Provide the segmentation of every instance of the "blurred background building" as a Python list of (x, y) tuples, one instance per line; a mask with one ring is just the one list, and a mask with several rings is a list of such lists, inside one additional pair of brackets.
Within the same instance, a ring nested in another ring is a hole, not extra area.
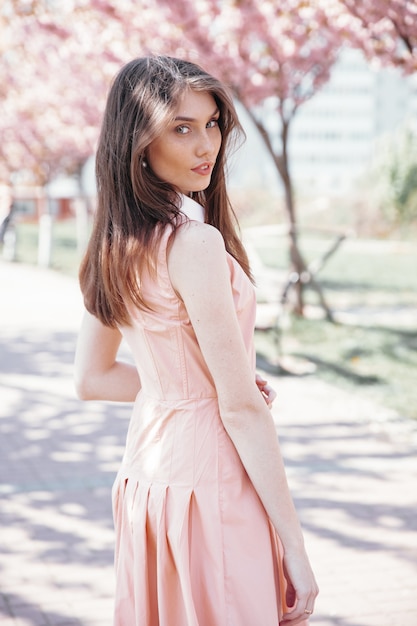
[(289, 149), (293, 178), (298, 189), (319, 193), (339, 194), (352, 189), (358, 179), (369, 169), (383, 142), (388, 140), (408, 126), (415, 126), (417, 122), (417, 77), (404, 77), (397, 69), (373, 67), (358, 50), (348, 49), (341, 53), (339, 59), (332, 69), (330, 80), (312, 99), (304, 104), (295, 117), (291, 130)]
[[(332, 69), (330, 81), (298, 110), (291, 124), (289, 141), (290, 168), (297, 192), (302, 196), (339, 196), (353, 191), (358, 180), (365, 176), (380, 153), (407, 128), (417, 130), (417, 76), (405, 76), (394, 68), (375, 67), (366, 59), (361, 51), (353, 49), (345, 49)], [(231, 171), (231, 186), (235, 188), (243, 187), (268, 188), (271, 193), (278, 194), (282, 193), (281, 181), (260, 137), (243, 108), (237, 107), (247, 134), (247, 140), (236, 156), (236, 162)], [(276, 121), (276, 117), (271, 116), (271, 127)], [(278, 136), (279, 128), (272, 128)]]

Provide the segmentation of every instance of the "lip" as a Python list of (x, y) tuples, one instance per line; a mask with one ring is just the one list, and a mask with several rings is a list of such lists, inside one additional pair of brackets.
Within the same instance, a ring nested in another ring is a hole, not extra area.
[(200, 164), (196, 167), (191, 170), (192, 171), (197, 174), (202, 176), (206, 176), (210, 175), (213, 169), (213, 163), (211, 162), (205, 162)]

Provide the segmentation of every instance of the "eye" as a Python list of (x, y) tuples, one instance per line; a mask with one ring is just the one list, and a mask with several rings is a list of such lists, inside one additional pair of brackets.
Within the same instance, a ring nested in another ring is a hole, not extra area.
[(214, 118), (207, 123), (207, 128), (213, 128), (217, 126), (218, 126), (219, 122), (219, 118), (217, 117), (218, 118)]
[(180, 125), (175, 128), (176, 133), (184, 135), (189, 133), (190, 132), (190, 128), (188, 126), (184, 125)]

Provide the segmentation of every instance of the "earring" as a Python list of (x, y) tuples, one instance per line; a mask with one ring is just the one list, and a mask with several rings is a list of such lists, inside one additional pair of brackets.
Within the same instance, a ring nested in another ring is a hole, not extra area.
[(147, 168), (148, 166), (147, 162), (144, 158), (142, 161), (142, 166), (143, 168)]

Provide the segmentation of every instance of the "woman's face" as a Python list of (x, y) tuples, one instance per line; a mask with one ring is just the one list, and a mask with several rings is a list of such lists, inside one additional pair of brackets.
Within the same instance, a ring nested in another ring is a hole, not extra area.
[(213, 96), (207, 92), (199, 92), (188, 90), (184, 94), (175, 113), (174, 118), (162, 134), (149, 145), (146, 157), (150, 167), (158, 178), (173, 185), (181, 192), (186, 194), (203, 190), (208, 187), (222, 140), (219, 124), (219, 111)]

